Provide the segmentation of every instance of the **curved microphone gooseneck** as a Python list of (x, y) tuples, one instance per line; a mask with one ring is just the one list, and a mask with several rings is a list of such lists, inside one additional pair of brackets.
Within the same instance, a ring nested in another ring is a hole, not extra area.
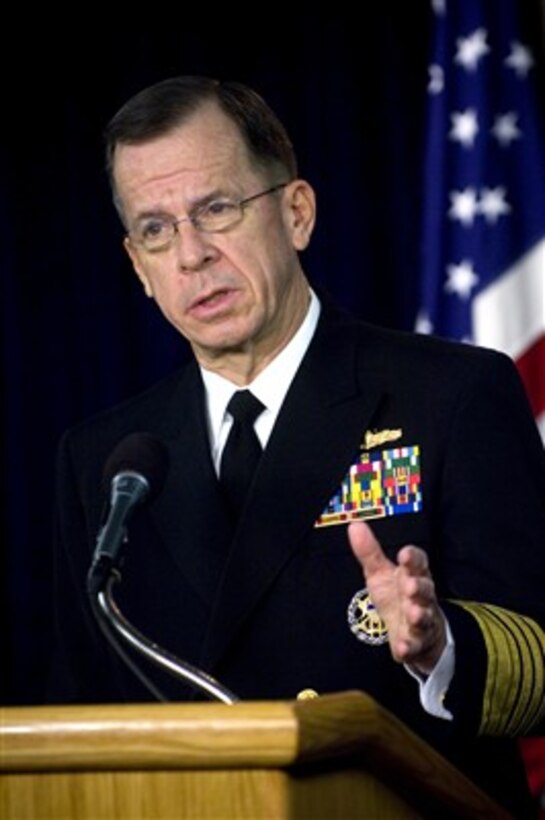
[(113, 450), (105, 465), (104, 477), (111, 490), (110, 510), (106, 521), (99, 533), (92, 563), (87, 576), (87, 590), (93, 612), (104, 634), (117, 653), (148, 690), (160, 701), (167, 700), (124, 650), (117, 638), (118, 635), (147, 659), (174, 676), (211, 697), (228, 704), (236, 703), (240, 699), (209, 675), (153, 643), (134, 627), (123, 614), (114, 600), (112, 586), (121, 580), (120, 565), (123, 547), (127, 542), (127, 523), (135, 508), (142, 503), (148, 503), (162, 491), (168, 469), (168, 454), (162, 442), (147, 433), (133, 433), (122, 440)]

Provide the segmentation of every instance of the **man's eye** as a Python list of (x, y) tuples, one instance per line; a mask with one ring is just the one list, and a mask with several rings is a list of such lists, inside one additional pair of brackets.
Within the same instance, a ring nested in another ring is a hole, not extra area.
[(216, 200), (208, 204), (204, 210), (204, 216), (221, 216), (232, 211), (236, 206), (234, 203), (228, 200)]
[(151, 220), (141, 224), (139, 231), (142, 240), (157, 239), (167, 235), (169, 231), (168, 229), (168, 225), (165, 221), (159, 220)]

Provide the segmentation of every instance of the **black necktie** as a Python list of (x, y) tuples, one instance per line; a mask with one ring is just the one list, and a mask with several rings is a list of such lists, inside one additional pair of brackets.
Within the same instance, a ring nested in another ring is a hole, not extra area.
[(235, 392), (226, 408), (233, 417), (233, 423), (222, 455), (220, 467), (220, 480), (230, 508), (237, 518), (243, 505), (248, 488), (262, 452), (261, 446), (254, 429), (254, 422), (264, 409), (264, 405), (248, 390), (242, 390)]

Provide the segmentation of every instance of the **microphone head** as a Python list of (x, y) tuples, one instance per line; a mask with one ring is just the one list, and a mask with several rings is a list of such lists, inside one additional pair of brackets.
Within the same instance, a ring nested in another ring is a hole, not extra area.
[(147, 502), (152, 501), (161, 491), (164, 485), (169, 465), (168, 453), (164, 444), (157, 438), (147, 432), (137, 432), (128, 435), (117, 444), (106, 461), (103, 475), (105, 484), (109, 489), (115, 477), (124, 472), (133, 472), (144, 477), (149, 487), (146, 497)]

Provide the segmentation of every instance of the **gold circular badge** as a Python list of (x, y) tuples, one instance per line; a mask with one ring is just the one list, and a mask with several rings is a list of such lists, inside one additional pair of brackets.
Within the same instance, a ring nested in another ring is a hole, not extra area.
[(388, 639), (388, 633), (385, 625), (370, 598), (367, 589), (365, 588), (356, 592), (349, 604), (347, 612), (349, 626), (351, 631), (357, 639), (369, 645), (377, 646), (385, 643)]

